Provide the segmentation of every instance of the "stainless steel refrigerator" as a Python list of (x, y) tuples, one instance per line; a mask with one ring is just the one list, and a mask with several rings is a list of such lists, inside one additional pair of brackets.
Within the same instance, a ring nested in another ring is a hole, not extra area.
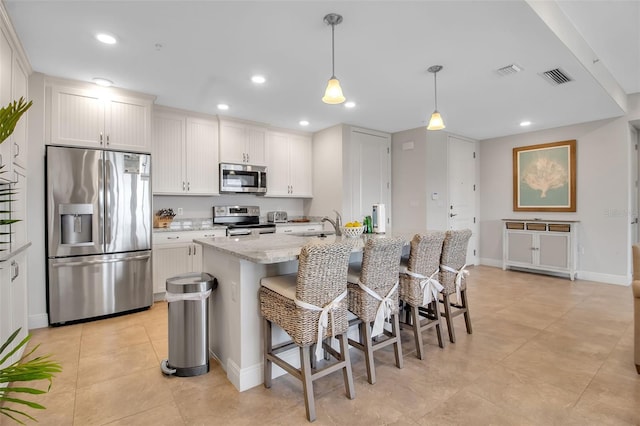
[(151, 157), (145, 154), (79, 148), (46, 146), (47, 263), (47, 297), (49, 324), (58, 324), (130, 311), (151, 306), (153, 302), (151, 256), (152, 208), (151, 177)]

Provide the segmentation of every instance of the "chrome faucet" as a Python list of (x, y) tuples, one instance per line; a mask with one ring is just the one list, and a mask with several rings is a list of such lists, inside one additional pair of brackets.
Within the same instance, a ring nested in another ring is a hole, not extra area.
[(340, 213), (338, 211), (334, 210), (335, 214), (336, 212), (336, 217), (335, 221), (326, 216), (321, 219), (321, 223), (326, 221), (330, 223), (334, 228), (336, 236), (341, 236), (342, 234), (341, 227), (342, 229), (342, 221)]

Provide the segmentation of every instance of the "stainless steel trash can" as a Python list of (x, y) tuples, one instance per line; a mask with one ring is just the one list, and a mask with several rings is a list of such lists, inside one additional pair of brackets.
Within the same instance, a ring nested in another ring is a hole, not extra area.
[(166, 298), (168, 302), (168, 359), (162, 360), (161, 367), (164, 374), (174, 374), (178, 376), (194, 376), (204, 374), (209, 371), (208, 341), (208, 298), (212, 291), (217, 288), (217, 279), (208, 273), (187, 273), (167, 279), (166, 284)]

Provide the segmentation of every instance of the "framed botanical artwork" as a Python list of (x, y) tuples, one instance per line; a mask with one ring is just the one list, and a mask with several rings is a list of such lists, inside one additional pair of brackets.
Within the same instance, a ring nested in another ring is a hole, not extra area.
[(576, 212), (576, 140), (565, 141), (513, 148), (513, 211), (558, 212)]

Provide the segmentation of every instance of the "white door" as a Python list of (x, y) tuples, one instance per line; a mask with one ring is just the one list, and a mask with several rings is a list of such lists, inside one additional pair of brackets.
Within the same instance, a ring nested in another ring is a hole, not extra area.
[(639, 140), (639, 136), (638, 131), (634, 128), (630, 126), (630, 131), (631, 153), (630, 157), (631, 161), (630, 210), (629, 216), (631, 227), (630, 233), (631, 237), (631, 244), (637, 244), (640, 240), (639, 232), (640, 232), (638, 221), (638, 208), (639, 196), (638, 192), (640, 189), (639, 183), (640, 177), (638, 168), (640, 151), (638, 148)]
[(391, 225), (390, 217), (391, 205), (390, 181), (391, 177), (390, 154), (390, 136), (383, 134), (375, 134), (357, 130), (352, 130), (351, 134), (352, 142), (352, 191), (352, 216), (344, 221), (362, 220), (366, 215), (372, 215), (372, 205), (381, 203), (386, 205), (387, 221), (387, 226)]
[(472, 230), (472, 236), (469, 242), (467, 254), (467, 264), (478, 264), (478, 226), (476, 218), (476, 179), (475, 142), (473, 141), (453, 136), (448, 136), (448, 191), (449, 195), (448, 228), (455, 230), (468, 228)]

